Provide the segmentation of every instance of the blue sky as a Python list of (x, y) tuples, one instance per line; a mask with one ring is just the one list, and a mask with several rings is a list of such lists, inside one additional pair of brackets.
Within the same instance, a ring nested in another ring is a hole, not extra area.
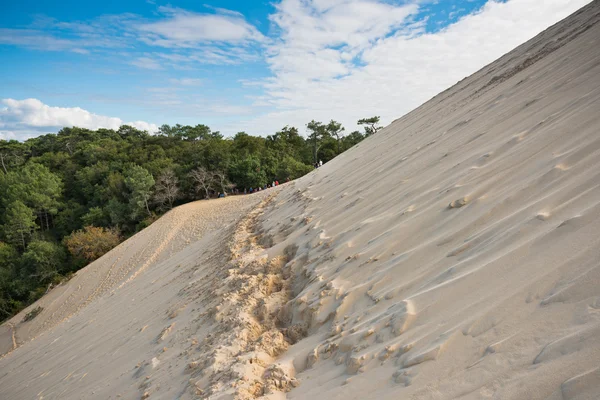
[(24, 0), (4, 3), (0, 15), (0, 138), (22, 139), (74, 125), (91, 128), (116, 127), (125, 122), (153, 132), (162, 123), (205, 124), (230, 136), (241, 130), (254, 134), (268, 135), (288, 124), (303, 128), (308, 121), (336, 119), (344, 123), (348, 132), (356, 129), (355, 120), (378, 114), (386, 124), (586, 4), (588, 0), (519, 0), (497, 1), (475, 0), (362, 0), (184, 1), (143, 0), (114, 2)]

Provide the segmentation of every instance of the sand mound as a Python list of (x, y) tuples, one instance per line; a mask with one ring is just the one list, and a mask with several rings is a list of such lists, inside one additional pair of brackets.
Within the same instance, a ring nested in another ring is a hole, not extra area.
[(40, 301), (45, 310), (32, 322), (22, 323), (20, 315), (1, 327), (0, 350), (13, 349), (12, 334), (20, 346), (0, 360), (0, 399), (69, 398), (352, 399), (600, 399), (600, 50), (600, 2), (596, 1), (435, 98), (304, 178), (260, 195), (191, 204), (178, 208), (83, 271), (78, 276)]
[[(208, 315), (214, 289), (219, 287), (223, 269), (230, 260), (227, 244), (243, 216), (260, 203), (265, 195), (253, 195), (192, 203), (174, 209), (151, 226), (77, 273), (68, 283), (53, 290), (30, 308), (42, 306), (44, 310), (30, 322), (22, 322), (26, 310), (1, 327), (3, 350), (8, 351), (0, 361), (0, 399), (67, 398), (137, 398), (162, 387), (162, 395), (174, 397), (189, 386), (189, 376), (184, 367), (192, 362), (204, 319)], [(178, 370), (178, 380), (169, 372)], [(14, 333), (16, 340), (14, 347), (11, 337)]]

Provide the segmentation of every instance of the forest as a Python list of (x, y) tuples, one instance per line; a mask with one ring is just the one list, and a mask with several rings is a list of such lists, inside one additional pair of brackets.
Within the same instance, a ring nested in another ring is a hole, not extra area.
[(162, 125), (156, 135), (124, 125), (117, 130), (105, 129), (91, 130), (74, 127), (64, 128), (55, 134), (47, 134), (23, 142), (0, 140), (0, 320), (6, 320), (42, 296), (53, 287), (66, 281), (75, 272), (104, 254), (124, 240), (150, 224), (165, 212), (177, 205), (216, 196), (221, 193), (236, 194), (267, 185), (276, 180), (282, 182), (298, 178), (313, 170), (317, 161), (327, 162), (379, 130), (379, 116), (358, 120), (365, 132), (356, 131), (346, 134), (343, 125), (333, 120), (328, 123), (312, 121), (306, 125), (307, 137), (302, 136), (296, 128), (287, 126), (274, 134), (263, 137), (240, 132), (229, 139), (205, 125)]

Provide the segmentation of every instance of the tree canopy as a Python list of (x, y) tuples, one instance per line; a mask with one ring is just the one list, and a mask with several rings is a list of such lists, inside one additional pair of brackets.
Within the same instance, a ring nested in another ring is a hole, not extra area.
[(104, 254), (124, 239), (150, 224), (162, 213), (179, 204), (215, 196), (219, 193), (243, 193), (251, 189), (262, 188), (276, 180), (281, 182), (298, 178), (311, 171), (318, 159), (326, 163), (377, 130), (378, 116), (358, 121), (365, 126), (365, 135), (356, 130), (345, 136), (345, 128), (333, 119), (326, 124), (314, 120), (307, 124), (308, 137), (304, 138), (296, 127), (286, 126), (273, 134), (262, 137), (240, 132), (230, 139), (204, 125), (162, 125), (154, 136), (125, 124), (117, 130), (107, 129), (92, 130), (75, 127), (63, 128), (56, 134), (47, 134), (24, 142), (0, 140), (0, 283), (0, 319), (8, 318), (44, 294), (47, 287)]

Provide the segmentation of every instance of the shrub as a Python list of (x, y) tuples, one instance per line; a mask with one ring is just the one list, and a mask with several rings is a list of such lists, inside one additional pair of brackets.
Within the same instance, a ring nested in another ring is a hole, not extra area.
[(314, 168), (313, 166), (304, 164), (302, 162), (298, 161), (292, 157), (286, 156), (281, 162), (277, 171), (277, 177), (281, 183), (285, 181), (285, 179), (289, 178), (293, 180), (298, 178), (312, 171)]
[(87, 226), (82, 230), (76, 231), (64, 239), (64, 244), (72, 255), (76, 258), (83, 259), (90, 262), (100, 257), (118, 245), (121, 239), (119, 232), (115, 229), (109, 229), (91, 226)]
[(23, 319), (22, 322), (27, 322), (31, 320), (32, 320), (43, 311), (43, 307), (37, 306), (39, 307), (36, 307), (27, 313)]

